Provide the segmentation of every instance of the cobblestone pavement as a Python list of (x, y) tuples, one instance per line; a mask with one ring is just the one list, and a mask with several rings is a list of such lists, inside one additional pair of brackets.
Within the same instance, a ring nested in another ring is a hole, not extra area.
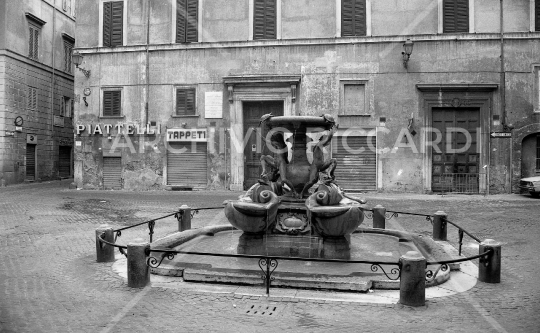
[[(447, 297), (429, 299), (423, 307), (415, 308), (394, 304), (376, 304), (305, 299), (266, 298), (231, 294), (220, 294), (181, 289), (149, 287), (142, 289), (129, 289), (125, 281), (111, 270), (111, 264), (95, 263), (95, 229), (105, 222), (116, 228), (129, 225), (172, 212), (183, 203), (196, 207), (220, 206), (224, 199), (234, 198), (238, 193), (221, 191), (181, 192), (76, 191), (68, 189), (70, 180), (13, 186), (0, 189), (0, 332), (270, 332), (540, 332), (540, 297), (538, 255), (540, 248), (537, 238), (540, 233), (540, 200), (518, 195), (472, 196), (456, 196), (385, 194), (365, 194), (371, 205), (382, 204), (389, 210), (431, 214), (438, 210), (447, 211), (450, 219), (482, 239), (490, 238), (503, 242), (502, 284), (477, 283), (473, 289)], [(408, 230), (430, 235), (431, 225), (423, 219), (402, 214), (390, 220)], [(201, 211), (193, 220), (194, 227), (221, 223), (220, 215), (214, 211)], [(157, 222), (155, 238), (176, 230), (176, 220), (169, 218)], [(123, 242), (136, 237), (148, 237), (146, 228), (126, 230), (121, 237)], [(472, 239), (465, 237), (465, 254), (472, 255), (479, 253)], [(455, 245), (458, 231), (449, 227), (449, 238)], [(265, 311), (247, 311), (253, 308)]]

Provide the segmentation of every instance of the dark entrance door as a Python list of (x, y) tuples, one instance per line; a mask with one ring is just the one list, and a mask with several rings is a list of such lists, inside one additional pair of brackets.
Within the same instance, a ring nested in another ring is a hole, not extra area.
[[(480, 111), (476, 108), (433, 108), (433, 124), (434, 129), (442, 134), (442, 139), (438, 146), (440, 152), (434, 147), (432, 150), (432, 190), (438, 192), (446, 192), (479, 193), (479, 157), (477, 143), (477, 132), (480, 125), (479, 120)], [(432, 141), (436, 143), (437, 133), (432, 133)], [(460, 131), (465, 131), (470, 134), (468, 136)]]
[(59, 176), (63, 178), (67, 178), (71, 176), (71, 147), (69, 146), (59, 146)]
[(26, 149), (26, 179), (31, 180), (35, 180), (36, 158), (36, 145), (32, 144), (27, 144)]
[(270, 153), (255, 130), (259, 124), (261, 116), (265, 114), (271, 113), (275, 116), (283, 116), (283, 101), (259, 101), (257, 102), (243, 102), (243, 111), (244, 127), (243, 132), (245, 140), (246, 140), (244, 150), (244, 189), (247, 189), (256, 183), (259, 178), (262, 171), (262, 168), (260, 164), (260, 159), (263, 154), (267, 154)]

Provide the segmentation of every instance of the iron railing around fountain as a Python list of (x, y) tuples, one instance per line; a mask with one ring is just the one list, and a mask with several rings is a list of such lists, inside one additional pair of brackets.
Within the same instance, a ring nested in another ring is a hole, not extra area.
[[(258, 259), (258, 265), (262, 272), (261, 279), (265, 282), (266, 292), (269, 296), (270, 283), (276, 279), (272, 274), (279, 264), (278, 260), (313, 262), (327, 262), (336, 263), (359, 264), (369, 264), (372, 272), (378, 272), (379, 268), (385, 276), (390, 280), (398, 280), (401, 275), (401, 261), (395, 262), (360, 260), (326, 259), (293, 257), (275, 256), (257, 255), (229, 254), (206, 252), (183, 251), (166, 249), (148, 248), (146, 255), (148, 256), (147, 265), (153, 268), (158, 268), (165, 258), (169, 260), (173, 260), (177, 254), (204, 256), (243, 258)], [(397, 266), (390, 269), (388, 274), (383, 266)], [(152, 252), (162, 254), (159, 258), (151, 256)]]
[[(430, 281), (434, 280), (439, 272), (444, 272), (448, 270), (450, 264), (468, 261), (478, 259), (482, 262), (487, 262), (488, 256), (494, 252), (493, 249), (489, 249), (480, 254), (468, 257), (460, 258), (451, 260), (426, 262), (426, 280)], [(482, 243), (480, 239), (454, 222), (447, 219), (446, 216), (442, 216), (442, 227), (445, 228), (448, 223), (458, 229), (458, 255), (461, 256), (462, 254), (463, 240), (465, 234), (478, 243)], [(384, 219), (389, 220), (400, 215), (404, 215), (419, 216), (423, 217), (433, 225), (434, 215), (397, 211), (386, 211)], [(373, 219), (373, 209), (364, 209), (366, 218)], [(427, 267), (431, 265), (440, 265), (436, 270), (428, 270)]]
[[(244, 258), (258, 259), (258, 265), (262, 272), (261, 278), (265, 283), (268, 296), (271, 283), (276, 278), (272, 275), (279, 263), (278, 260), (318, 262), (328, 262), (354, 264), (369, 264), (372, 272), (378, 272), (379, 268), (385, 276), (390, 280), (399, 280), (401, 276), (401, 270), (402, 268), (401, 259), (397, 262), (358, 260), (328, 259), (274, 256), (256, 255), (232, 254), (171, 250), (171, 249), (148, 248), (146, 253), (147, 257), (147, 265), (152, 268), (158, 268), (165, 258), (169, 260), (173, 260), (177, 254), (221, 257)], [(117, 238), (121, 236), (122, 231), (146, 224), (149, 230), (150, 244), (153, 240), (155, 222), (164, 219), (173, 215), (180, 222), (183, 217), (184, 210), (180, 209), (178, 211), (153, 219), (125, 227), (113, 230), (115, 234), (114, 242), (109, 242), (103, 239), (103, 234), (98, 236), (99, 242), (118, 248), (120, 253), (126, 256), (127, 246), (116, 244)], [(487, 262), (489, 256), (493, 253), (493, 249), (489, 249), (478, 255), (450, 260), (426, 262), (426, 281), (430, 282), (434, 280), (439, 272), (445, 272), (450, 268), (450, 264), (468, 261), (478, 259), (482, 262)], [(463, 240), (465, 234), (480, 244), (481, 240), (455, 223), (443, 217), (443, 223), (447, 223), (452, 225), (458, 229), (459, 249), (459, 256), (461, 256)], [(433, 224), (434, 215), (423, 214), (397, 211), (387, 211), (384, 218), (389, 219), (401, 215), (422, 216)], [(205, 210), (223, 209), (223, 206), (214, 207), (191, 208), (191, 218), (200, 211)], [(364, 213), (367, 218), (373, 218), (372, 214), (374, 210), (363, 208)], [(439, 265), (438, 269), (432, 270), (428, 270), (428, 266), (434, 266)], [(387, 272), (382, 266), (394, 266)], [(162, 253), (156, 257), (151, 255), (153, 253)]]

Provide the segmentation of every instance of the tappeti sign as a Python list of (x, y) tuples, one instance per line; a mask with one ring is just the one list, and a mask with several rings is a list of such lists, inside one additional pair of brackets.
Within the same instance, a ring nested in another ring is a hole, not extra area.
[(207, 129), (168, 129), (166, 138), (168, 142), (207, 142)]

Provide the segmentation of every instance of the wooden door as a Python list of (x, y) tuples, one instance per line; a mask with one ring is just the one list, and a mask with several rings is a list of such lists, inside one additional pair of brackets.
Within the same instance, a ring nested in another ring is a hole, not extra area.
[[(479, 125), (479, 110), (470, 108), (437, 108), (433, 110), (433, 126), (436, 131), (438, 130), (442, 136), (441, 141), (437, 146), (441, 152), (434, 148), (432, 150), (432, 190), (438, 192), (451, 192), (478, 193), (479, 189), (479, 157), (477, 143), (477, 132)], [(432, 133), (432, 141), (436, 143), (438, 133)], [(451, 128), (460, 129), (467, 131), (469, 135), (451, 129)], [(459, 152), (467, 146), (469, 148)]]
[(275, 116), (283, 116), (283, 101), (261, 101), (259, 102), (243, 102), (244, 131), (243, 132), (246, 142), (244, 142), (244, 189), (248, 189), (257, 182), (260, 177), (262, 170), (260, 159), (263, 154), (270, 154), (268, 149), (259, 135), (260, 130), (254, 131), (258, 127), (261, 116), (265, 114), (271, 113)]

